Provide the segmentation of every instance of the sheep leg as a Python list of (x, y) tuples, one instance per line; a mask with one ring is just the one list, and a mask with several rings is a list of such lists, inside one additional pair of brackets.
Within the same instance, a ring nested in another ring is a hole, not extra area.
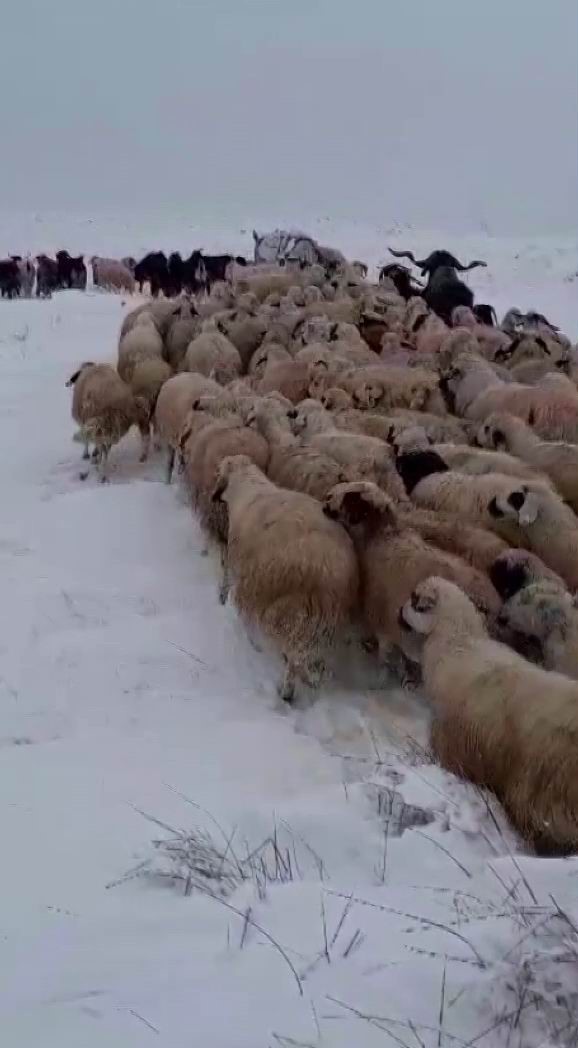
[(168, 451), (168, 455), (166, 467), (165, 480), (167, 484), (171, 483), (175, 459), (175, 450), (173, 447), (169, 447)]
[(230, 588), (230, 581), (227, 548), (223, 546), (220, 553), (221, 565), (221, 581), (219, 589), (219, 601), (221, 605), (225, 605), (228, 599)]
[(406, 655), (401, 648), (395, 646), (391, 652), (389, 661), (391, 670), (398, 679), (402, 689), (411, 690), (415, 690), (421, 682), (421, 669), (419, 665), (411, 661)]
[(92, 452), (91, 459), (92, 463), (97, 464), (99, 463), (100, 459), (100, 452), (99, 448), (95, 447)]
[(108, 458), (110, 450), (109, 446), (103, 446), (100, 450), (100, 456), (98, 466), (98, 470), (101, 483), (106, 483), (109, 481), (108, 472)]
[(285, 669), (283, 677), (278, 686), (278, 694), (283, 701), (289, 704), (293, 703), (295, 696), (296, 673), (294, 665), (290, 663), (286, 656), (283, 656), (285, 663)]
[(148, 458), (150, 451), (151, 438), (150, 427), (141, 429), (141, 452), (139, 460), (141, 462), (145, 462)]

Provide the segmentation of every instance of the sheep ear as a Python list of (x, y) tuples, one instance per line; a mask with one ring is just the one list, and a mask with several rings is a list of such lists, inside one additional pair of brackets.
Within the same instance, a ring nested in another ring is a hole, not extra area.
[(67, 388), (73, 386), (76, 382), (80, 374), (82, 369), (78, 369), (73, 375), (72, 374), (65, 384)]
[(526, 495), (524, 503), (519, 512), (519, 524), (523, 527), (533, 524), (536, 520), (538, 515), (539, 507), (537, 496), (534, 494), (530, 493)]

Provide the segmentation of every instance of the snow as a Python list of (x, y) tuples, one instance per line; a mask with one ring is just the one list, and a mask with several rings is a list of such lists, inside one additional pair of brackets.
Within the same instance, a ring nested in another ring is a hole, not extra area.
[[(376, 675), (351, 646), (341, 652), (334, 677), (315, 703), (282, 710), (275, 694), (278, 663), (217, 598), (217, 571), (182, 492), (164, 484), (161, 461), (139, 465), (136, 439), (130, 437), (112, 453), (112, 484), (81, 483), (66, 380), (83, 359), (114, 360), (117, 332), (131, 301), (91, 292), (64, 292), (49, 300), (0, 303), (0, 377), (2, 633), (0, 638), (2, 862), (0, 1026), (10, 1048), (98, 1048), (102, 1045), (233, 1048), (303, 1045), (338, 1048), (407, 1045), (541, 1046), (568, 1043), (577, 1021), (575, 912), (578, 859), (542, 861), (526, 855), (496, 807), (427, 760), (428, 709), (422, 696), (404, 694)], [(513, 304), (541, 310), (577, 339), (576, 248), (553, 240), (502, 241), (482, 235), (459, 239), (401, 229), (335, 228), (323, 222), (313, 234), (376, 266), (389, 244), (424, 252), (440, 241), (463, 257), (487, 257), (489, 270), (471, 275), (478, 295), (502, 311)], [(61, 247), (117, 255), (158, 245), (249, 250), (250, 233), (190, 230), (185, 226), (147, 227), (148, 243), (132, 227), (63, 216), (17, 223), (10, 228), (10, 251)], [(199, 888), (186, 895), (174, 853), (188, 833), (205, 831), (214, 852), (212, 881), (197, 875)]]

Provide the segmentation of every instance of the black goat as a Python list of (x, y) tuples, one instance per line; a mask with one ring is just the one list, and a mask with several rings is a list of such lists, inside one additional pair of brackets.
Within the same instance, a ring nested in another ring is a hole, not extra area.
[(427, 275), (428, 281), (422, 295), (428, 306), (447, 323), (451, 323), (451, 313), (458, 304), (473, 308), (474, 296), (470, 288), (459, 279), (457, 273), (471, 270), (477, 267), (486, 267), (486, 262), (475, 260), (465, 266), (449, 252), (444, 250), (436, 250), (422, 260), (416, 259), (411, 251), (400, 252), (389, 248), (390, 253), (398, 258), (408, 258), (412, 263), (420, 268), (422, 275)]
[(408, 268), (398, 263), (392, 263), (383, 266), (380, 270), (378, 279), (380, 283), (388, 279), (392, 281), (397, 291), (406, 301), (415, 296), (420, 296), (422, 293), (422, 287), (412, 280), (411, 274)]

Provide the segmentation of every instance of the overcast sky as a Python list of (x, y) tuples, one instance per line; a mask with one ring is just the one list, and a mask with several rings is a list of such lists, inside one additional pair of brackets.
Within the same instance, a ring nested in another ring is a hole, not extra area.
[(575, 231), (578, 190), (578, 18), (575, 0), (154, 0), (5, 0), (0, 29), (1, 143), (0, 206), (27, 209), (115, 210), (184, 207), (194, 216), (214, 213), (249, 223), (261, 216), (295, 219), (322, 216), (380, 222), (396, 220), (438, 228), (478, 229), (482, 223), (492, 232)]

